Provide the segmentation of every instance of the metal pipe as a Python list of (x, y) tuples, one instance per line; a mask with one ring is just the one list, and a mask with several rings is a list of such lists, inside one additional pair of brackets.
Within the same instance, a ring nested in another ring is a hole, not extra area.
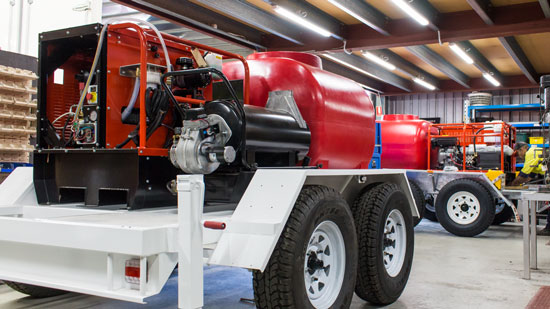
[(25, 53), (28, 54), (29, 52), (29, 37), (30, 29), (31, 11), (31, 5), (33, 4), (33, 0), (29, 0), (27, 1), (28, 5), (28, 9), (26, 17), (26, 26), (25, 43), (26, 41), (25, 48)]
[(13, 12), (15, 4), (15, 0), (10, 0), (9, 5), (10, 3), (9, 27), (8, 25), (8, 50), (11, 51), (12, 51), (12, 41), (13, 23)]
[(22, 53), (21, 49), (22, 45), (22, 37), (23, 19), (23, 0), (21, 0), (20, 4), (19, 21), (19, 39), (17, 43), (17, 51), (18, 53)]

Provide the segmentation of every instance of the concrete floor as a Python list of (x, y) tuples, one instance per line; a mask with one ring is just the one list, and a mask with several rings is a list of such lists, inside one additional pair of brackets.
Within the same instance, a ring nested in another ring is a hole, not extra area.
[[(508, 224), (492, 227), (486, 232), (475, 238), (462, 238), (451, 235), (442, 229), (439, 224), (423, 220), (416, 230), (414, 265), (407, 287), (399, 300), (387, 308), (524, 308), (541, 286), (550, 285), (550, 248), (546, 245), (550, 237), (539, 237), (539, 270), (532, 273), (532, 281), (522, 280), (522, 251), (521, 228), (518, 224)], [(96, 297), (74, 294), (69, 294), (47, 299), (37, 300), (29, 298), (0, 284), (0, 308), (8, 309), (21, 308), (175, 308), (177, 304), (177, 276), (172, 276), (162, 293), (151, 299), (147, 305), (138, 305)], [(246, 270), (221, 267), (207, 267), (205, 271), (205, 308), (254, 308), (253, 304), (240, 301), (241, 298), (253, 298), (251, 286), (250, 273)], [(373, 308), (355, 296), (351, 308)]]

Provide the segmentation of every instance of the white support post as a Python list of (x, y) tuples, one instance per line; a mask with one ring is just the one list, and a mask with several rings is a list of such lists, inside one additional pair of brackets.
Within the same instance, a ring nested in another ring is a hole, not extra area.
[(536, 212), (538, 201), (529, 201), (530, 205), (530, 261), (530, 269), (537, 269), (537, 221)]
[(524, 271), (523, 278), (529, 280), (531, 279), (530, 272), (530, 227), (529, 223), (530, 219), (529, 212), (529, 202), (526, 200), (521, 200), (520, 202), (522, 207), (523, 221), (523, 255)]
[(203, 250), (202, 245), (203, 239), (201, 222), (202, 218), (204, 199), (204, 188), (203, 175), (178, 175), (177, 180), (178, 202), (178, 220), (179, 230), (178, 235), (179, 239), (178, 276), (178, 308), (189, 309), (202, 308), (203, 304)]

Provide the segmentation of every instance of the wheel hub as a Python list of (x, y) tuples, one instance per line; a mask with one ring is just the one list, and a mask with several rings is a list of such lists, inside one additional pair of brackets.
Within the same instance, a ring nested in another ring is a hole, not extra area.
[(455, 193), (448, 199), (447, 206), (447, 213), (453, 222), (464, 225), (473, 223), (479, 216), (480, 212), (480, 205), (479, 201), (475, 195), (470, 192), (466, 191), (460, 191)]
[(323, 269), (324, 269), (324, 264), (323, 260), (319, 259), (316, 252), (310, 252), (309, 257), (307, 263), (308, 273), (312, 275), (318, 270)]
[(333, 221), (324, 221), (317, 226), (311, 236), (307, 246), (304, 264), (304, 281), (307, 294), (310, 301), (315, 308), (329, 308), (337, 298), (343, 283), (345, 268), (346, 257), (344, 240), (339, 228)]
[(392, 277), (397, 276), (400, 272), (403, 265), (406, 251), (406, 235), (404, 218), (400, 211), (395, 209), (389, 213), (385, 223), (383, 241), (383, 260), (387, 273)]

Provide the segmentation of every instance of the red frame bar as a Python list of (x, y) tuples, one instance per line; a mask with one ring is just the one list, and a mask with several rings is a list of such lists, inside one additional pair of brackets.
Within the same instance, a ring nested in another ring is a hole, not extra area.
[[(109, 31), (113, 31), (119, 29), (125, 29), (130, 28), (135, 30), (139, 38), (140, 44), (140, 89), (139, 93), (140, 99), (140, 124), (146, 124), (146, 117), (145, 96), (145, 92), (147, 85), (147, 42), (144, 34), (143, 29), (136, 24), (132, 23), (122, 23), (120, 24), (109, 25)], [(142, 150), (146, 148), (146, 125), (141, 125), (139, 132), (140, 135), (139, 140), (139, 144), (140, 156), (143, 152)]]
[(204, 104), (205, 102), (205, 100), (196, 99), (179, 96), (174, 96), (177, 101), (182, 103), (197, 104)]
[[(146, 123), (146, 117), (145, 94), (147, 78), (147, 41), (146, 34), (157, 37), (155, 33), (151, 30), (145, 30), (134, 23), (122, 23), (109, 25), (108, 31), (112, 31), (120, 29), (126, 29), (130, 28), (135, 30), (138, 36), (140, 43), (140, 93), (139, 91), (140, 100), (139, 104), (140, 108), (140, 123)], [(189, 46), (219, 54), (223, 56), (227, 59), (237, 59), (243, 63), (244, 71), (243, 94), (244, 104), (249, 104), (249, 93), (250, 75), (248, 63), (245, 58), (240, 55), (225, 51), (202, 44), (183, 39), (166, 33), (160, 33), (165, 40), (169, 40)], [(147, 148), (146, 133), (146, 125), (142, 125), (139, 131), (139, 141), (138, 154), (141, 156), (168, 156), (168, 149), (160, 148)], [(204, 103), (205, 101), (188, 98), (178, 97), (177, 99), (187, 103), (196, 104)]]

